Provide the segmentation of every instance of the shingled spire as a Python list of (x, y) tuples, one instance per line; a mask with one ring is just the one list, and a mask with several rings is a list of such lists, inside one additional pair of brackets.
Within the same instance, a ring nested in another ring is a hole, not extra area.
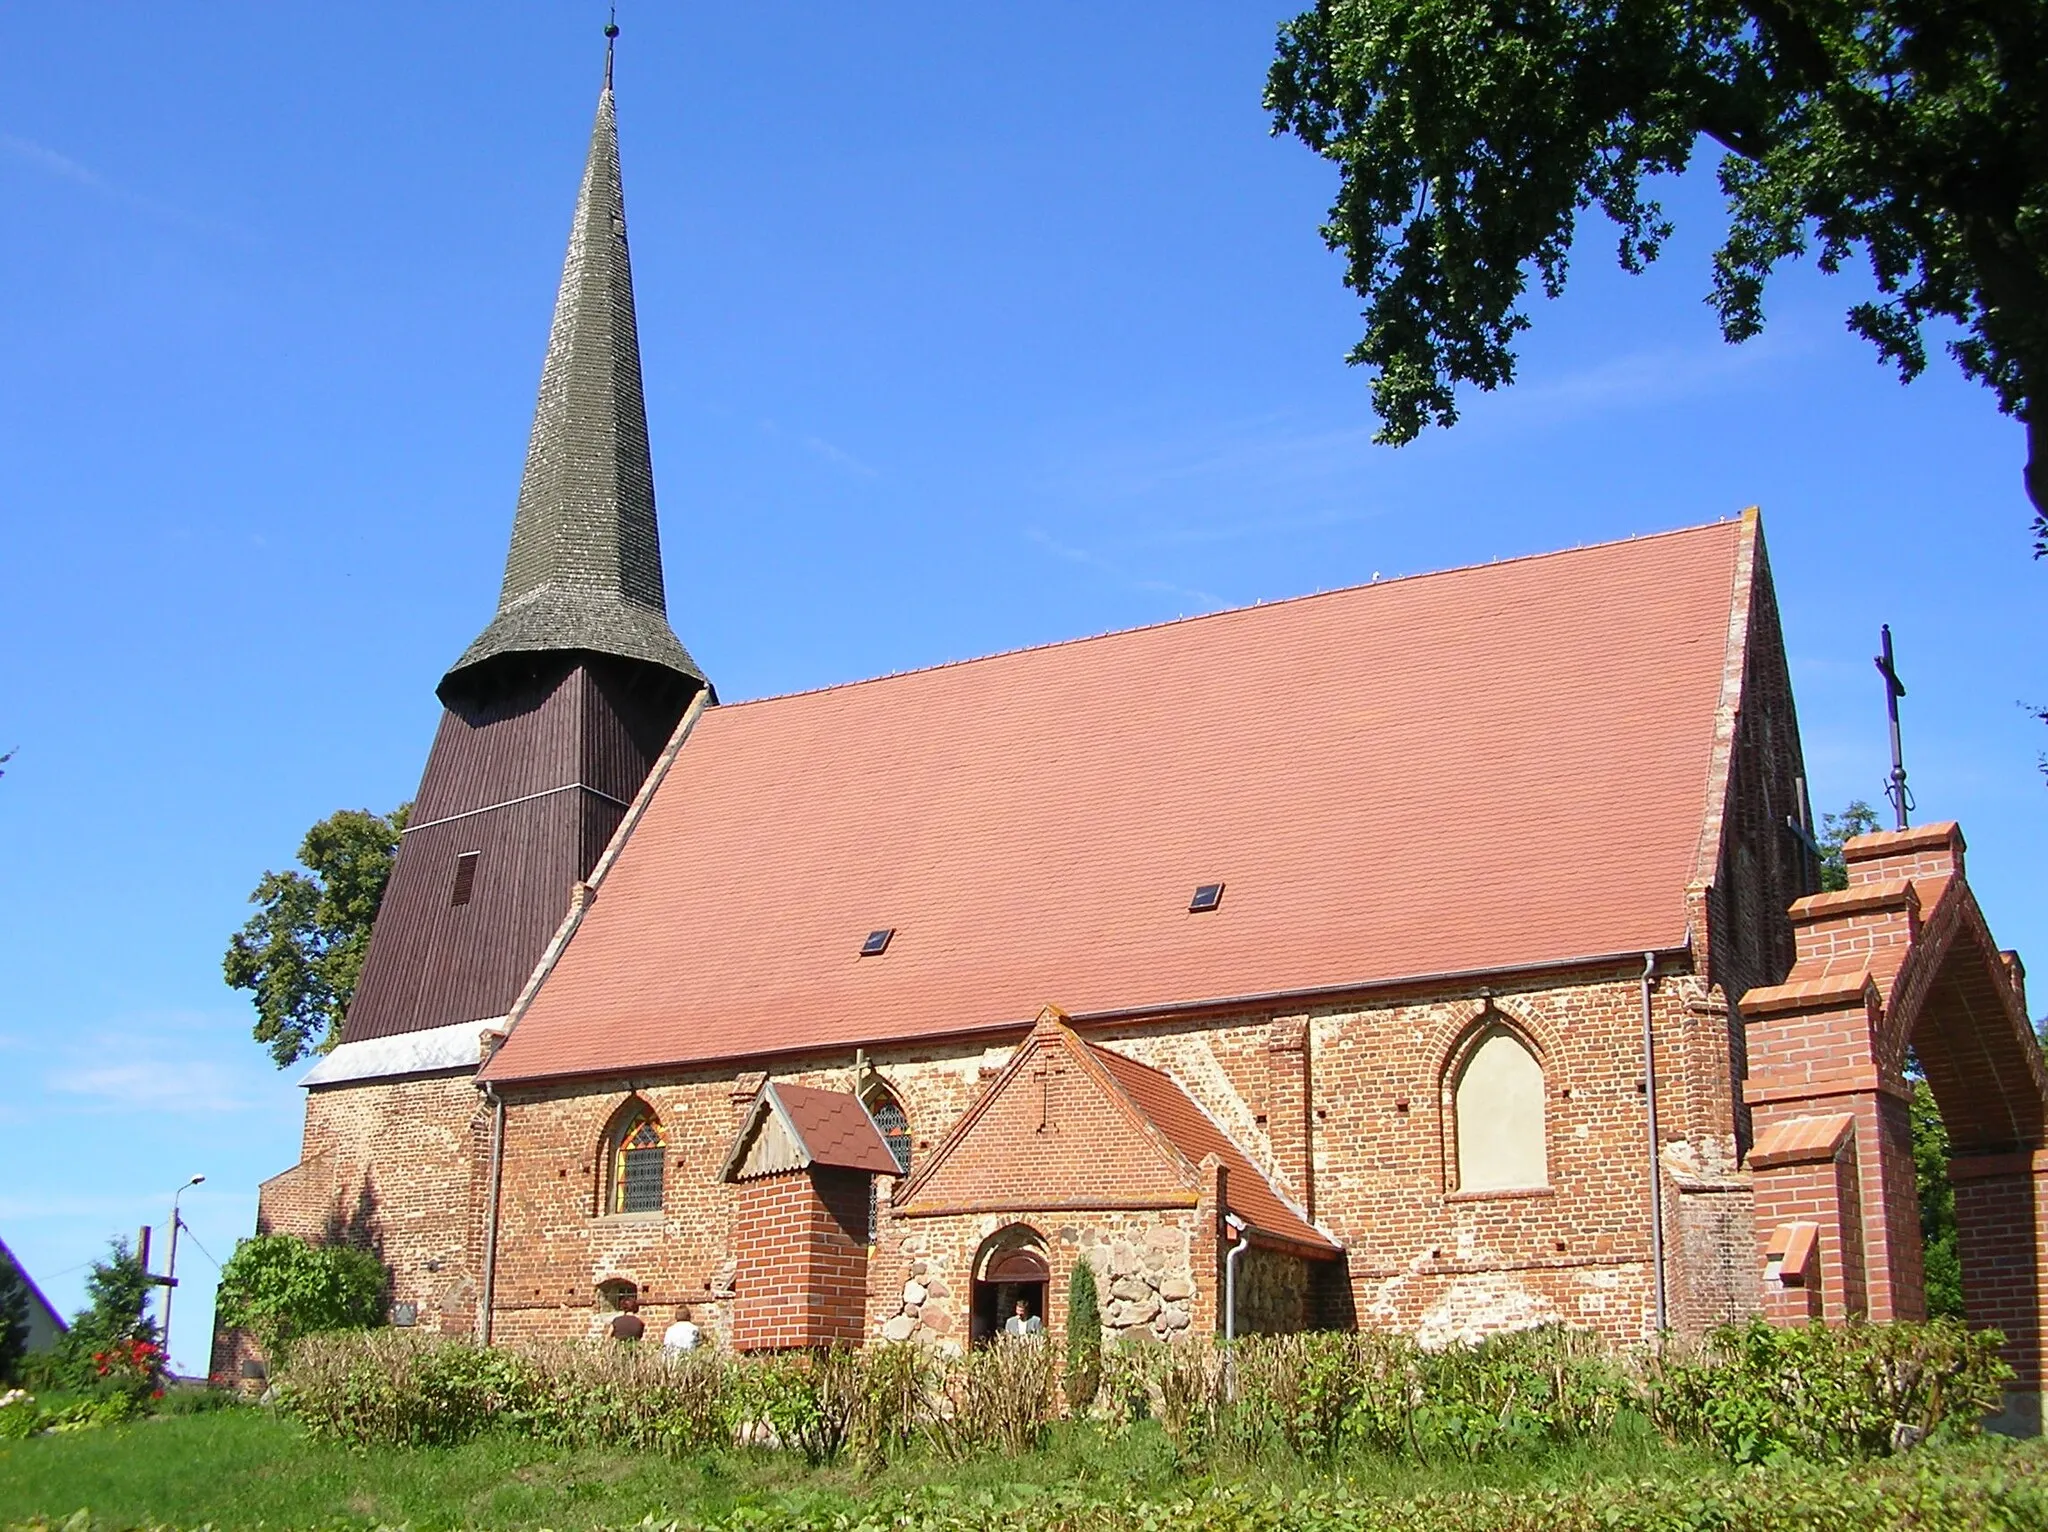
[(608, 59), (558, 294), (497, 614), (440, 683), (443, 701), (471, 689), (465, 682), (501, 656), (591, 652), (644, 662), (701, 684), (705, 678), (668, 625)]
[(589, 875), (691, 700), (708, 684), (667, 623), (608, 63), (564, 266), (497, 614), (438, 687), (444, 709), (342, 1033), (346, 1043), (454, 1027), (452, 1046), (474, 1058), (475, 1026), (505, 1016), (559, 923), (571, 889)]

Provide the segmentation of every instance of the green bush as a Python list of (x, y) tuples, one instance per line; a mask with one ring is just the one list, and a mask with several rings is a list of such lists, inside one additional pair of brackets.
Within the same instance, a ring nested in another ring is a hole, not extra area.
[[(1741, 1463), (1787, 1456), (1832, 1462), (1886, 1456), (1926, 1438), (1968, 1435), (2001, 1397), (1997, 1338), (1944, 1323), (1779, 1330), (1760, 1324), (1721, 1332), (1699, 1347), (1658, 1360), (1612, 1352), (1587, 1334), (1549, 1327), (1431, 1351), (1402, 1336), (1358, 1332), (1246, 1338), (1227, 1348), (1123, 1342), (1103, 1356), (1102, 1419), (1114, 1434), (1140, 1418), (1156, 1418), (1184, 1466), (1288, 1459), (1321, 1467), (1379, 1458), (1448, 1465), (1614, 1440), (1624, 1415), (1651, 1418), (1674, 1443), (1710, 1447)], [(564, 1445), (684, 1453), (737, 1444), (781, 1447), (820, 1465), (849, 1452), (869, 1472), (920, 1444), (949, 1460), (1041, 1449), (1057, 1417), (1062, 1353), (1044, 1337), (942, 1358), (906, 1345), (743, 1359), (611, 1344), (546, 1346), (528, 1354), (384, 1331), (308, 1336), (276, 1377), (284, 1406), (320, 1435), (353, 1443), (455, 1444), (500, 1427)]]
[(257, 1340), (274, 1367), (288, 1360), (290, 1349), (301, 1337), (323, 1332), (374, 1328), (381, 1323), (390, 1274), (380, 1260), (368, 1251), (340, 1244), (315, 1245), (289, 1234), (265, 1234), (240, 1241), (221, 1273), (217, 1299), (218, 1324), (247, 1331)]
[(117, 1393), (131, 1396), (139, 1406), (160, 1388), (162, 1365), (159, 1328), (146, 1312), (153, 1284), (125, 1239), (113, 1240), (106, 1260), (94, 1262), (86, 1280), (87, 1306), (75, 1314), (68, 1330), (52, 1348), (26, 1358), (20, 1369), (24, 1381), (38, 1392)]
[(1654, 1418), (1674, 1438), (1707, 1442), (1740, 1464), (1787, 1456), (1830, 1462), (1884, 1456), (1931, 1437), (1975, 1433), (1983, 1417), (1999, 1407), (2011, 1371), (1997, 1355), (2004, 1338), (1995, 1331), (1970, 1331), (1959, 1321), (1945, 1319), (1919, 1324), (1775, 1327), (1760, 1320), (1716, 1331), (1691, 1354), (1668, 1354), (1649, 1374), (1648, 1398)]
[(25, 1438), (39, 1429), (43, 1412), (36, 1398), (24, 1389), (0, 1390), (0, 1440)]

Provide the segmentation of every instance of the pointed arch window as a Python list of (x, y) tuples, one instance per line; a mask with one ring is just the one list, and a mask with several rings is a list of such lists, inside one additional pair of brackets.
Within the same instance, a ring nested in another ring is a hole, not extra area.
[[(911, 1168), (913, 1146), (907, 1115), (897, 1097), (887, 1086), (876, 1080), (860, 1098), (875, 1123), (899, 1168), (899, 1175), (907, 1176)], [(879, 1238), (880, 1177), (871, 1176), (869, 1180), (868, 1203), (868, 1238), (871, 1245)]]
[(898, 1165), (900, 1174), (907, 1175), (911, 1169), (912, 1143), (907, 1115), (894, 1094), (885, 1088), (878, 1088), (867, 1101), (869, 1111)]
[(611, 1144), (610, 1186), (606, 1209), (613, 1213), (659, 1212), (663, 1207), (665, 1136), (658, 1120), (646, 1109), (628, 1115), (613, 1134)]
[(1470, 1042), (1456, 1071), (1453, 1098), (1458, 1192), (1467, 1193), (1533, 1190), (1548, 1186), (1545, 1077), (1542, 1062), (1514, 1029), (1497, 1023), (1483, 1028)]

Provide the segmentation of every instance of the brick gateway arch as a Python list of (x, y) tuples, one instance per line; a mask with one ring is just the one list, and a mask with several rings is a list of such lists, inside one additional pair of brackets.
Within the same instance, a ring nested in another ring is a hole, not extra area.
[(1970, 1324), (2001, 1329), (2016, 1376), (2007, 1408), (2011, 1427), (2039, 1431), (2044, 1308), (2048, 1308), (2048, 1075), (2028, 1017), (2019, 957), (1998, 949), (1964, 875), (1964, 840), (1954, 823), (1858, 837), (1845, 847), (1848, 889), (1800, 899), (1792, 908), (1797, 960), (1785, 983), (1751, 991), (1740, 1001), (1750, 1060), (1745, 1094), (1755, 1131), (1750, 1155), (1766, 1314), (1777, 1322), (1916, 1319), (1926, 1316), (1923, 1256), (1909, 1118), (1908, 1050), (1923, 1071), (1950, 1135), (1964, 1301)]

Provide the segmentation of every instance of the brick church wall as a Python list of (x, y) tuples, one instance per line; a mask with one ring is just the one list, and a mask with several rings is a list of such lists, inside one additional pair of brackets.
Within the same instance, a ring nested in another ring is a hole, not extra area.
[[(1636, 1340), (1650, 1330), (1649, 1191), (1637, 970), (1568, 972), (1477, 993), (1416, 994), (1377, 1004), (1093, 1030), (1087, 1036), (1169, 1072), (1290, 1196), (1312, 1175), (1318, 1217), (1349, 1249), (1334, 1288), (1311, 1270), (1305, 1299), (1287, 1296), (1274, 1325), (1291, 1324), (1296, 1302), (1319, 1323), (1378, 1325), (1445, 1339), (1553, 1319)], [(729, 1320), (737, 1202), (718, 1178), (738, 1117), (760, 1078), (697, 1070), (667, 1077), (510, 1090), (494, 1333), (507, 1340), (588, 1334), (596, 1320), (596, 1284), (611, 1278), (635, 1282), (647, 1308), (692, 1301), (715, 1332)], [(1217, 1328), (1221, 1245), (1199, 1239), (1195, 1207), (1111, 1213), (1085, 1207), (1078, 1180), (1073, 1195), (1009, 1213), (898, 1219), (882, 1197), (881, 1239), (868, 1273), (864, 1333), (875, 1338), (913, 1307), (918, 1336), (953, 1345), (965, 1334), (975, 1249), (1005, 1223), (1027, 1221), (1045, 1237), (1054, 1269), (1046, 1318), (1060, 1324), (1072, 1260), (1083, 1247), (1105, 1252), (1154, 1228), (1173, 1228), (1189, 1241), (1190, 1314)], [(1543, 1056), (1550, 1186), (1533, 1192), (1469, 1195), (1455, 1189), (1455, 1119), (1447, 1074), (1461, 1039), (1489, 1013), (1523, 1033)], [(1669, 1183), (1667, 1282), (1675, 1322), (1702, 1326), (1757, 1307), (1746, 1183), (1731, 1174), (1689, 1202)], [(1666, 1164), (1724, 1163), (1731, 1144), (1726, 1091), (1694, 1089), (1685, 1063), (1688, 1038), (1719, 1022), (1696, 979), (1680, 971), (1660, 977), (1654, 992)], [(869, 1050), (869, 1060), (905, 1106), (917, 1154), (929, 1153), (1009, 1055), (1009, 1046)], [(668, 1136), (667, 1204), (661, 1214), (600, 1215), (603, 1134), (617, 1109), (634, 1094), (656, 1110)], [(851, 1058), (778, 1069), (776, 1077), (841, 1090), (853, 1087)]]
[[(256, 1232), (286, 1233), (317, 1242), (344, 1241), (371, 1250), (390, 1267), (392, 1309), (412, 1305), (418, 1326), (434, 1332), (468, 1333), (475, 1324), (477, 1295), (472, 1220), (478, 1152), (487, 1140), (479, 1098), (469, 1072), (326, 1087), (308, 1091), (300, 1162), (261, 1185)], [(258, 1354), (245, 1336), (218, 1331), (210, 1372), (232, 1378)]]

